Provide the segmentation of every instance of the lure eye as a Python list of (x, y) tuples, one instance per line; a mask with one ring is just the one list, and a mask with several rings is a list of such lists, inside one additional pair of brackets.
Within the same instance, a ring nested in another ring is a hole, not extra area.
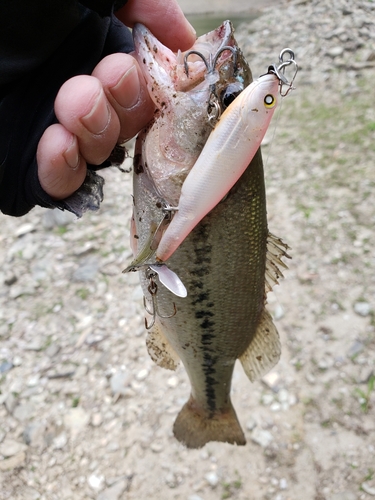
[(235, 100), (235, 98), (242, 92), (243, 88), (243, 87), (242, 83), (238, 82), (236, 82), (228, 85), (225, 90), (222, 91), (221, 96), (221, 102), (224, 110), (225, 109)]
[(276, 100), (274, 96), (270, 94), (267, 94), (264, 99), (264, 103), (265, 107), (269, 109), (274, 107), (276, 103)]

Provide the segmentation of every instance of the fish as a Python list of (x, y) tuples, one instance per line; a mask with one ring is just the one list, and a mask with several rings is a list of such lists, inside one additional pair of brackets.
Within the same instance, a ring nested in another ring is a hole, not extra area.
[[(160, 243), (179, 212), (181, 191), (215, 130), (226, 123), (225, 108), (230, 109), (251, 84), (252, 74), (235, 39), (232, 23), (226, 21), (215, 30), (200, 37), (188, 52), (175, 54), (159, 42), (145, 26), (137, 23), (133, 30), (135, 52), (156, 108), (154, 120), (138, 135), (135, 148), (133, 167), (133, 213), (131, 221), (131, 243), (134, 259), (125, 271), (139, 271), (146, 309), (153, 316), (150, 323), (146, 322), (147, 334), (146, 345), (150, 356), (157, 365), (174, 371), (181, 361), (189, 377), (191, 390), (189, 398), (177, 416), (173, 428), (174, 437), (188, 448), (200, 448), (212, 440), (238, 445), (247, 443), (230, 397), (234, 366), (238, 358), (251, 382), (263, 377), (278, 361), (281, 353), (279, 334), (266, 307), (266, 295), (283, 275), (281, 269), (287, 268), (282, 258), (289, 258), (288, 245), (268, 231), (263, 165), (259, 146), (254, 148), (229, 188), (218, 193), (213, 206), (188, 231), (162, 265), (155, 261)], [(275, 82), (275, 76), (265, 79)]]

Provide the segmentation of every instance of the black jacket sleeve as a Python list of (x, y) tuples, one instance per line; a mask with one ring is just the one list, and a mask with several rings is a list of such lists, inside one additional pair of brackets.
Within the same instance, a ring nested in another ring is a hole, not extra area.
[[(98, 62), (108, 54), (116, 52), (130, 52), (134, 48), (129, 30), (121, 24), (113, 14), (114, 2), (103, 0), (85, 0), (79, 3), (74, 0), (33, 0), (1, 0), (0, 5), (0, 210), (7, 215), (21, 216), (26, 213), (35, 205), (68, 209), (81, 216), (82, 208), (89, 208), (92, 201), (80, 202), (85, 198), (90, 199), (90, 193), (99, 198), (98, 190), (100, 182), (95, 174), (90, 174), (77, 198), (56, 203), (41, 188), (37, 174), (36, 151), (39, 140), (46, 128), (57, 121), (53, 110), (54, 100), (61, 85), (71, 77), (80, 74), (90, 74)], [(94, 170), (99, 167), (88, 166)], [(126, 2), (121, 1), (116, 7)]]

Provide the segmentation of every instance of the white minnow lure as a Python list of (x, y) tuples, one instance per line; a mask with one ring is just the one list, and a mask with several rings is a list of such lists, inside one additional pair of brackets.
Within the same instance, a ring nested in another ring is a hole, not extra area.
[(212, 210), (225, 196), (245, 171), (258, 149), (267, 130), (277, 104), (277, 98), (280, 80), (275, 74), (271, 73), (262, 76), (250, 84), (230, 105), (224, 112), (215, 128), (210, 135), (199, 157), (183, 183), (177, 211), (162, 237), (156, 252), (157, 261), (164, 262), (174, 253), (184, 240), (204, 216)]

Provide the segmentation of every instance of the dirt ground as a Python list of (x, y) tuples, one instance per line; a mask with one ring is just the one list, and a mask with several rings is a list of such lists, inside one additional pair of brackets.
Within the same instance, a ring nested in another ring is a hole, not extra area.
[[(130, 262), (129, 223), (131, 208), (131, 175), (109, 168), (105, 173), (105, 199), (99, 212), (87, 214), (79, 221), (69, 214), (37, 208), (19, 220), (0, 215), (0, 500), (147, 500), (232, 500), (369, 500), (375, 496), (375, 190), (375, 130), (373, 42), (375, 10), (372, 2), (358, 2), (348, 15), (350, 2), (334, 0), (335, 16), (325, 13), (326, 2), (315, 1), (290, 3), (268, 12), (253, 25), (238, 29), (238, 37), (256, 76), (278, 55), (274, 48), (295, 44), (301, 68), (296, 80), (296, 90), (286, 97), (277, 112), (263, 148), (265, 166), (270, 230), (290, 244), (292, 259), (282, 282), (269, 296), (269, 306), (281, 336), (283, 350), (280, 362), (263, 380), (250, 385), (240, 366), (236, 366), (233, 382), (233, 402), (248, 442), (244, 448), (212, 442), (200, 450), (187, 450), (174, 439), (171, 425), (189, 394), (189, 382), (182, 366), (175, 373), (154, 366), (146, 351), (142, 294), (136, 274), (124, 275), (120, 272)], [(343, 22), (355, 26), (353, 39), (336, 41), (330, 34)], [(334, 55), (334, 48), (350, 42), (366, 40), (355, 52)], [(286, 37), (293, 22), (300, 27)]]

